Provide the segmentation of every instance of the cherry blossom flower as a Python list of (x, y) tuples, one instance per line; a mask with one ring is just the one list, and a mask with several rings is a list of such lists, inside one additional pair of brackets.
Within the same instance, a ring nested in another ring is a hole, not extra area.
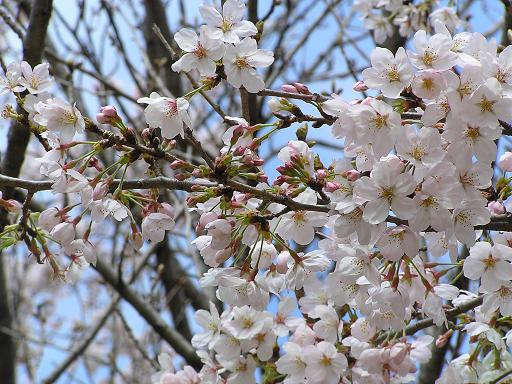
[(247, 357), (239, 356), (232, 358), (224, 360), (221, 356), (216, 357), (222, 365), (230, 372), (226, 382), (228, 384), (256, 384), (256, 380), (254, 376), (254, 372), (257, 366), (256, 363), (251, 355), (247, 355)]
[[(315, 227), (323, 226), (327, 221), (327, 214), (324, 212), (304, 211), (300, 210), (298, 211), (293, 211), (282, 215), (278, 222), (278, 225), (276, 229), (277, 233), (285, 239), (294, 241), (302, 245), (306, 245), (313, 241), (315, 234)], [(313, 190), (309, 189), (300, 194), (297, 198), (293, 199), (296, 201), (305, 204), (316, 204), (316, 194)]]
[(151, 128), (161, 128), (163, 137), (173, 138), (179, 134), (183, 137), (184, 133), (183, 124), (191, 128), (192, 123), (187, 111), (190, 103), (184, 98), (179, 98), (175, 100), (171, 98), (160, 96), (157, 92), (152, 92), (149, 97), (138, 98), (137, 102), (143, 104), (148, 104), (144, 111), (146, 121)]
[(292, 342), (288, 342), (283, 345), (283, 349), (285, 353), (276, 361), (276, 368), (279, 373), (287, 375), (287, 379), (289, 383), (297, 382), (301, 382), (305, 379), (306, 373), (306, 362), (304, 358), (303, 349), (301, 345)]
[(33, 119), (38, 124), (46, 127), (50, 132), (55, 133), (65, 142), (70, 141), (76, 133), (83, 133), (85, 129), (85, 122), (80, 112), (75, 105), (71, 105), (66, 101), (56, 98), (41, 101), (36, 104), (35, 107), (36, 112)]
[(195, 334), (191, 341), (192, 345), (196, 348), (200, 348), (208, 345), (209, 348), (212, 348), (215, 343), (219, 340), (220, 334), (220, 317), (217, 309), (214, 304), (210, 301), (210, 310), (209, 312), (205, 310), (201, 309), (196, 312), (195, 317), (196, 322), (204, 329), (204, 332)]
[(7, 70), (4, 76), (0, 76), (0, 95), (4, 94), (8, 92), (14, 92), (18, 93), (23, 91), (27, 88), (19, 84), (22, 77), (21, 65), (15, 62), (8, 65)]
[(508, 280), (506, 281), (502, 281), (498, 288), (493, 290), (489, 290), (481, 289), (484, 294), (483, 303), (481, 308), (482, 312), (486, 313), (490, 313), (498, 309), (499, 309), (502, 316), (512, 316), (512, 282)]
[(365, 18), (364, 23), (365, 28), (373, 30), (373, 35), (376, 43), (381, 44), (385, 41), (387, 37), (393, 35), (393, 26), (385, 16), (381, 15), (373, 14), (374, 13), (370, 14)]
[(315, 312), (319, 319), (313, 326), (313, 330), (314, 330), (318, 337), (330, 343), (336, 343), (338, 340), (338, 333), (341, 333), (339, 328), (341, 323), (340, 322), (339, 316), (335, 309), (331, 306), (321, 305), (316, 308)]
[(141, 227), (143, 237), (146, 239), (156, 243), (163, 241), (165, 235), (165, 231), (172, 230), (175, 224), (173, 218), (166, 214), (157, 212), (148, 214), (143, 220)]
[(497, 127), (499, 119), (506, 121), (512, 120), (512, 98), (501, 97), (501, 86), (495, 78), (490, 78), (474, 92), (464, 105), (464, 114), (461, 115), (467, 122), (479, 126)]
[(371, 59), (372, 67), (365, 69), (362, 73), (365, 84), (370, 88), (379, 89), (384, 96), (397, 99), (404, 88), (408, 87), (413, 77), (412, 68), (407, 56), (403, 47), (400, 47), (394, 56), (389, 49), (377, 47), (371, 54)]
[(172, 64), (172, 69), (177, 72), (182, 71), (188, 72), (196, 68), (199, 72), (201, 76), (211, 76), (215, 74), (216, 70), (216, 62), (223, 57), (225, 50), (224, 44), (220, 41), (211, 37), (208, 32), (209, 28), (203, 25), (200, 29), (200, 33), (199, 38), (193, 30), (187, 28), (183, 28), (174, 35), (174, 39), (182, 50), (186, 52), (180, 59)]
[(471, 163), (471, 156), (475, 155), (478, 160), (489, 163), (496, 159), (497, 148), (494, 141), (500, 137), (500, 133), (496, 127), (480, 126), (471, 123), (467, 123), (456, 117), (454, 117), (447, 120), (443, 134), (443, 139), (449, 142), (448, 151), (455, 154), (466, 154), (467, 161)]
[(381, 156), (387, 155), (397, 140), (399, 129), (401, 125), (400, 115), (396, 112), (387, 104), (382, 101), (371, 99), (368, 105), (358, 105), (352, 110), (351, 114), (358, 129), (358, 143), (365, 144), (371, 144), (376, 155)]
[(465, 260), (463, 267), (464, 275), (472, 280), (476, 280), (481, 279), (481, 288), (487, 290), (495, 290), (500, 286), (501, 282), (509, 280), (512, 275), (512, 264), (509, 262), (512, 261), (512, 248), (499, 244), (492, 245), (486, 242), (477, 242), (470, 250), (470, 254)]
[(124, 205), (108, 196), (96, 201), (91, 202), (91, 217), (93, 222), (101, 222), (108, 216), (112, 216), (116, 221), (120, 221), (127, 217), (129, 213), (128, 209)]
[(51, 237), (56, 241), (60, 243), (64, 247), (69, 245), (75, 238), (75, 225), (70, 222), (63, 222), (56, 225), (50, 232)]
[(413, 65), (420, 69), (433, 69), (439, 71), (445, 71), (451, 68), (455, 65), (458, 58), (457, 54), (451, 51), (452, 43), (451, 38), (439, 33), (434, 35), (428, 39), (425, 30), (418, 30), (414, 36), (414, 45), (416, 49), (416, 53), (408, 51), (408, 55)]
[(210, 6), (202, 5), (199, 7), (199, 11), (204, 20), (206, 21), (208, 34), (211, 39), (220, 39), (224, 42), (233, 44), (239, 42), (241, 38), (255, 35), (258, 31), (255, 25), (251, 22), (246, 20), (242, 20), (245, 14), (245, 5), (243, 1), (239, 0), (227, 0), (223, 6), (223, 11), (222, 15), (214, 8)]
[(419, 249), (419, 242), (415, 233), (406, 226), (401, 225), (399, 226), (389, 228), (384, 231), (376, 244), (385, 258), (392, 261), (398, 261), (404, 254), (413, 259), (417, 254)]
[(299, 289), (303, 287), (305, 278), (315, 272), (325, 271), (330, 264), (330, 260), (325, 257), (320, 251), (312, 251), (303, 256), (299, 255), (297, 259), (290, 258), (289, 267), (286, 276), (286, 284), (289, 289)]
[(490, 220), (490, 212), (484, 207), (485, 201), (478, 199), (472, 200), (465, 200), (461, 202), (460, 206), (454, 209), (452, 218), (454, 225), (454, 233), (456, 237), (460, 242), (465, 244), (469, 247), (473, 246), (476, 240), (474, 226), (487, 224)]
[(87, 263), (95, 265), (97, 260), (97, 255), (94, 247), (89, 241), (81, 239), (77, 239), (72, 241), (64, 246), (64, 251), (73, 258), (78, 258), (83, 257)]
[(337, 351), (335, 347), (330, 342), (322, 341), (315, 346), (311, 345), (304, 347), (303, 352), (304, 359), (307, 363), (305, 372), (308, 383), (315, 384), (335, 384), (339, 382), (342, 374), (349, 365), (345, 356)]
[(265, 84), (261, 78), (257, 73), (255, 68), (263, 68), (272, 64), (274, 60), (272, 51), (257, 49), (257, 44), (255, 40), (251, 38), (244, 38), (241, 42), (227, 46), (223, 59), (227, 80), (230, 84), (236, 88), (244, 87), (249, 93), (256, 93), (265, 88)]
[(372, 224), (377, 224), (382, 222), (387, 218), (390, 208), (399, 218), (406, 219), (411, 218), (414, 214), (414, 204), (411, 198), (406, 197), (413, 192), (415, 188), (415, 184), (412, 175), (406, 172), (402, 173), (392, 168), (389, 164), (383, 162), (377, 164), (374, 168), (369, 177), (365, 176), (355, 182), (354, 195), (363, 202), (369, 202), (365, 205), (363, 218)]
[(263, 330), (263, 329), (268, 323), (265, 319), (270, 319), (270, 326), (273, 322), (272, 318), (269, 313), (256, 311), (248, 306), (241, 307), (235, 307), (232, 311), (232, 318), (224, 324), (225, 328), (238, 339), (249, 339), (255, 336)]
[(49, 65), (46, 63), (42, 63), (37, 65), (32, 69), (30, 65), (26, 61), (22, 61), (20, 65), (22, 77), (19, 80), (19, 84), (24, 87), (32, 94), (36, 94), (44, 92), (48, 90), (52, 86), (52, 82), (51, 78), (49, 74)]

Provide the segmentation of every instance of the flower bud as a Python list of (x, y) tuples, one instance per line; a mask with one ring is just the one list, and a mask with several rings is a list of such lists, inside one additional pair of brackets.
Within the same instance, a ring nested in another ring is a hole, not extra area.
[(281, 88), (283, 92), (294, 93), (298, 93), (298, 91), (293, 85), (287, 84), (285, 84), (281, 86)]
[(512, 170), (512, 152), (506, 152), (499, 158), (498, 165), (504, 172), (511, 172)]
[(165, 214), (174, 219), (175, 213), (175, 209), (168, 203), (161, 203), (161, 205), (158, 210), (159, 213), (161, 213)]
[(283, 108), (279, 100), (273, 98), (269, 100), (267, 104), (272, 113), (276, 113), (282, 110)]
[(325, 178), (327, 175), (327, 171), (324, 169), (320, 169), (316, 171), (317, 178), (320, 179), (325, 179)]
[(335, 182), (330, 182), (330, 181), (326, 183), (324, 188), (326, 192), (331, 192), (331, 193), (336, 191), (337, 190), (341, 188), (341, 185)]
[(303, 84), (298, 82), (294, 82), (293, 85), (297, 90), (299, 93), (304, 94), (311, 94), (311, 93), (307, 86)]
[(180, 159), (175, 159), (170, 165), (170, 167), (174, 170), (178, 169), (185, 168), (187, 164), (185, 161)]
[(358, 81), (354, 84), (353, 89), (354, 91), (363, 92), (367, 90), (368, 90), (368, 88), (366, 84), (362, 81)]
[(490, 201), (487, 207), (491, 214), (496, 215), (504, 214), (506, 210), (502, 202), (498, 201)]
[(350, 170), (346, 172), (346, 174), (347, 180), (352, 182), (358, 180), (360, 176), (360, 172), (356, 170)]
[(100, 107), (100, 111), (97, 115), (96, 118), (98, 123), (103, 124), (111, 124), (116, 120), (120, 120), (119, 116), (117, 115), (117, 111), (115, 107), (110, 105), (106, 106)]

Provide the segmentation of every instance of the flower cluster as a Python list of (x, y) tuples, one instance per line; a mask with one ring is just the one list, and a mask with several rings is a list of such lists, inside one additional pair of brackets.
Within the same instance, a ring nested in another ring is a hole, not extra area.
[(196, 68), (201, 76), (208, 77), (215, 76), (218, 70), (218, 65), (223, 65), (224, 72), (229, 84), (236, 88), (244, 87), (248, 92), (256, 93), (265, 88), (263, 80), (256, 72), (256, 68), (262, 68), (267, 67), (273, 63), (273, 52), (266, 50), (258, 49), (256, 37), (259, 29), (251, 22), (243, 19), (246, 7), (242, 0), (228, 0), (223, 3), (222, 14), (212, 6), (200, 5), (199, 11), (206, 24), (200, 27), (199, 36), (191, 29), (183, 28), (173, 36), (178, 46), (186, 53), (172, 65), (172, 69), (177, 72), (182, 71), (188, 72)]
[(395, 28), (398, 28), (398, 33), (405, 38), (419, 30), (426, 30), (437, 21), (441, 22), (452, 32), (456, 30), (462, 23), (457, 14), (456, 10), (451, 7), (438, 7), (432, 10), (433, 4), (438, 5), (438, 0), (415, 1), (391, 0), (357, 0), (353, 2), (353, 9), (360, 13), (363, 20), (364, 27), (373, 32), (373, 36), (376, 43), (380, 44), (384, 43), (386, 39), (393, 36)]

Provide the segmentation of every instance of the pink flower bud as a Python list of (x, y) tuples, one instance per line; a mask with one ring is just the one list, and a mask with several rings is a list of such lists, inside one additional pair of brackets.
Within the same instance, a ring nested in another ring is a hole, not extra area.
[(294, 82), (293, 85), (297, 90), (299, 93), (304, 94), (311, 94), (311, 93), (307, 86), (303, 84), (298, 82)]
[(257, 175), (257, 181), (260, 182), (267, 183), (268, 181), (268, 176), (262, 173), (261, 173)]
[(115, 108), (116, 107), (108, 105), (110, 106), (106, 106), (100, 107), (100, 111), (97, 115), (96, 118), (99, 124), (112, 124), (113, 121), (120, 118), (119, 117)]
[(367, 90), (368, 90), (368, 88), (366, 84), (362, 81), (358, 81), (354, 84), (353, 89), (354, 91), (363, 92)]
[(298, 93), (298, 91), (293, 85), (287, 84), (283, 84), (281, 88), (283, 92), (294, 93)]
[(116, 117), (117, 115), (117, 111), (115, 107), (110, 105), (106, 106), (100, 107), (100, 113), (101, 113), (109, 117)]
[(346, 172), (346, 174), (347, 180), (352, 182), (355, 181), (360, 178), (360, 172), (356, 170), (350, 170)]
[(324, 169), (319, 169), (318, 171), (317, 169), (316, 175), (317, 173), (317, 178), (321, 179), (325, 179), (325, 178), (327, 175), (327, 171)]
[(506, 152), (499, 158), (498, 165), (504, 172), (511, 172), (512, 170), (512, 152)]
[(239, 146), (237, 147), (236, 147), (233, 154), (236, 156), (240, 156), (244, 154), (247, 148), (248, 147), (243, 146)]
[(96, 119), (99, 124), (109, 124), (110, 122), (110, 118), (101, 113), (99, 113), (96, 115)]
[(178, 169), (182, 168), (187, 164), (184, 160), (178, 159), (176, 160), (174, 160), (170, 165), (171, 168), (174, 169)]
[(341, 185), (335, 182), (330, 182), (330, 181), (326, 183), (324, 188), (326, 192), (331, 192), (331, 193), (336, 191), (337, 190), (341, 188)]
[(170, 204), (166, 203), (162, 203), (159, 209), (158, 210), (159, 213), (161, 213), (165, 214), (174, 219), (175, 211), (173, 207)]
[(281, 175), (277, 177), (273, 184), (274, 185), (282, 185), (284, 183), (288, 182), (289, 178), (290, 177), (285, 175)]
[(276, 259), (276, 270), (281, 274), (286, 274), (288, 268), (287, 264), (290, 257), (290, 256), (289, 252), (285, 251), (279, 254)]
[(497, 201), (493, 201), (488, 204), (488, 209), (491, 213), (492, 214), (497, 215), (504, 214), (506, 210), (502, 202)]

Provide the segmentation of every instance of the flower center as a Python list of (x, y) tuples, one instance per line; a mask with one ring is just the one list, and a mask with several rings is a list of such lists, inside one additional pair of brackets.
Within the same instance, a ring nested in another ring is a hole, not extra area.
[(396, 81), (400, 81), (400, 76), (395, 66), (393, 66), (389, 68), (387, 73), (387, 77), (390, 82)]
[(491, 269), (493, 269), (497, 261), (497, 260), (492, 257), (492, 255), (490, 255), (486, 260), (485, 258), (484, 263), (486, 270)]
[(198, 44), (194, 52), (195, 55), (199, 58), (203, 58), (207, 56), (207, 53), (205, 48), (199, 43)]
[(245, 318), (244, 318), (242, 322), (245, 329), (248, 329), (252, 327), (254, 323), (253, 320), (247, 317)]
[(331, 358), (330, 358), (327, 356), (323, 355), (321, 360), (320, 361), (321, 365), (325, 366), (326, 367), (330, 366), (331, 364)]
[(419, 145), (414, 145), (411, 150), (410, 154), (415, 160), (420, 161), (422, 161), (421, 160), (425, 154), (425, 152), (424, 148)]
[(496, 101), (489, 100), (485, 97), (482, 97), (481, 101), (477, 104), (480, 106), (481, 112), (492, 112), (493, 110), (493, 106), (495, 102)]
[(465, 133), (466, 137), (474, 141), (475, 140), (480, 136), (479, 129), (479, 128), (472, 127), (468, 127), (468, 128)]
[(293, 219), (296, 224), (298, 224), (302, 223), (306, 221), (305, 218), (305, 212), (303, 211), (298, 211), (293, 215)]
[(230, 31), (233, 25), (232, 21), (228, 19), (224, 18), (223, 18), (221, 26), (222, 31), (225, 32)]
[(373, 120), (373, 122), (376, 128), (379, 129), (386, 125), (388, 116), (386, 115), (377, 115)]
[(432, 66), (434, 62), (435, 62), (437, 58), (437, 54), (435, 53), (430, 49), (426, 49), (423, 55), (422, 59), (423, 63), (427, 66)]
[(385, 199), (389, 201), (391, 201), (394, 195), (394, 193), (393, 188), (384, 188), (381, 193), (380, 196), (380, 197)]
[(434, 86), (434, 82), (432, 78), (426, 77), (422, 79), (422, 88), (428, 91), (429, 91), (433, 90)]
[(244, 57), (238, 57), (235, 61), (234, 63), (237, 68), (242, 69), (250, 67), (250, 66), (246, 58)]
[(173, 100), (169, 100), (167, 103), (167, 108), (165, 109), (165, 113), (167, 117), (171, 117), (177, 114), (178, 110), (177, 109), (177, 105), (175, 101)]

